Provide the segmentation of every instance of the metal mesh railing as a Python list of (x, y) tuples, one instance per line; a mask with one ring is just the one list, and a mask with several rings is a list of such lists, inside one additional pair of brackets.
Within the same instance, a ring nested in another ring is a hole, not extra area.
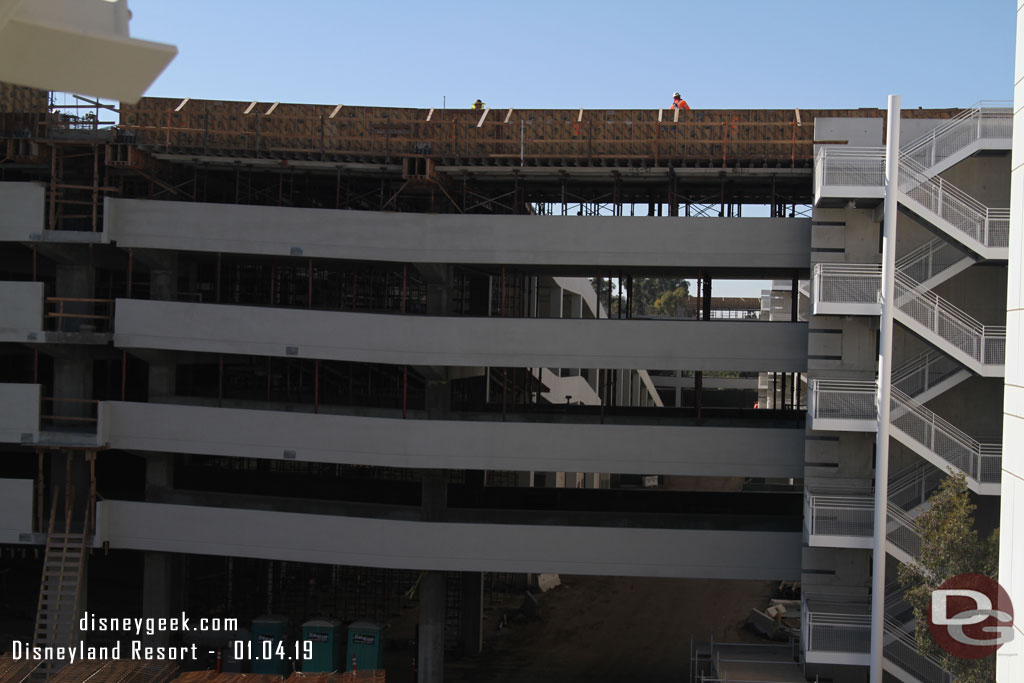
[(953, 678), (941, 666), (938, 661), (919, 652), (914, 637), (903, 631), (899, 623), (889, 617), (885, 617), (885, 636), (883, 648), (883, 657), (924, 683), (952, 683)]
[[(891, 423), (910, 439), (936, 455), (948, 465), (964, 473), (968, 478), (981, 483), (999, 483), (1001, 475), (1001, 444), (979, 442), (920, 404), (893, 385), (891, 389)], [(875, 380), (837, 380), (811, 379), (811, 387), (813, 408), (812, 416), (817, 419), (872, 420), (878, 418), (875, 403), (876, 384)]]
[(923, 167), (930, 168), (943, 161), (973, 143), (981, 139), (1010, 139), (1012, 135), (1012, 102), (1000, 101), (983, 101), (959, 115), (944, 122), (924, 135), (909, 143), (901, 149), (901, 159), (911, 159)]
[[(1003, 365), (1005, 360), (1005, 326), (986, 326), (930, 290), (923, 290), (914, 279), (897, 268), (894, 278), (894, 292), (896, 307), (903, 313), (983, 365)], [(881, 278), (881, 266), (873, 264), (851, 264), (819, 263), (814, 266), (815, 303), (846, 304), (874, 304), (880, 300)]]
[(916, 521), (896, 505), (890, 501), (887, 508), (887, 528), (886, 537), (888, 541), (915, 559), (919, 557), (921, 552), (921, 538), (917, 526)]
[(965, 254), (948, 241), (940, 238), (935, 238), (913, 250), (896, 261), (896, 269), (910, 279), (918, 283), (922, 283), (938, 275), (957, 264), (968, 258)]
[(934, 387), (951, 376), (962, 370), (962, 366), (951, 358), (935, 350), (929, 350), (903, 363), (892, 371), (891, 384), (912, 398)]
[(917, 443), (938, 456), (949, 465), (962, 472), (975, 481), (983, 483), (996, 483), (1000, 481), (1001, 444), (991, 443), (982, 444), (931, 411), (917, 403), (894, 386), (891, 390), (891, 404), (892, 424)]
[(924, 462), (918, 463), (899, 473), (888, 481), (888, 501), (904, 511), (908, 512), (924, 504), (945, 478), (945, 474), (940, 470)]
[(990, 209), (941, 177), (930, 177), (924, 167), (910, 159), (901, 159), (899, 190), (909, 198), (950, 224), (954, 229), (970, 239), (990, 247), (1004, 247), (1008, 246), (1009, 226), (1009, 209)]
[(851, 614), (828, 612), (806, 611), (808, 641), (806, 645), (806, 651), (849, 653), (870, 653), (870, 614)]
[(817, 302), (840, 304), (878, 304), (880, 300), (881, 265), (865, 264), (819, 263), (814, 266), (813, 275), (815, 287), (815, 298)]
[(873, 537), (873, 499), (870, 491), (859, 494), (817, 494), (806, 491), (805, 497), (808, 519), (808, 532), (813, 535), (868, 537)]
[(819, 419), (837, 419), (876, 420), (878, 413), (876, 405), (876, 385), (874, 381), (811, 379), (811, 390), (814, 395), (814, 406), (812, 417)]
[(884, 187), (885, 179), (885, 150), (879, 147), (868, 147), (862, 148), (842, 146), (821, 146), (815, 158), (815, 177), (818, 191), (823, 186)]
[(1006, 326), (985, 326), (933, 292), (919, 289), (916, 282), (897, 271), (894, 278), (894, 291), (896, 307), (903, 313), (983, 365), (1004, 365)]

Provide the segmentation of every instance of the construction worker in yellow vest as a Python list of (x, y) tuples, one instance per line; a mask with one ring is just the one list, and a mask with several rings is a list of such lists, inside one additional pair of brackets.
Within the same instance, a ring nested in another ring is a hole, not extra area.
[(471, 108), (474, 110), (481, 110), (485, 108), (485, 103), (484, 103), (479, 99), (477, 99), (473, 104)]

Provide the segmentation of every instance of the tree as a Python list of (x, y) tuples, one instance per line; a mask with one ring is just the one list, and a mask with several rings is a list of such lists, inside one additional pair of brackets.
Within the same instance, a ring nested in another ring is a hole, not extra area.
[[(634, 278), (632, 292), (632, 315), (637, 316), (668, 315), (677, 315), (673, 312), (663, 313), (658, 311), (655, 305), (658, 299), (668, 293), (675, 292), (682, 289), (681, 298), (685, 299), (689, 293), (689, 282), (683, 278), (669, 277)], [(600, 284), (596, 278), (591, 278), (591, 283), (598, 292), (600, 301), (603, 305), (607, 305), (609, 287), (611, 287), (612, 299), (610, 315), (616, 315), (619, 310), (618, 282), (608, 278), (601, 278)], [(628, 298), (626, 288), (626, 281), (623, 277), (622, 288), (622, 306), (628, 305)]]
[(654, 314), (667, 317), (678, 316), (682, 316), (682, 309), (688, 297), (688, 287), (680, 287), (664, 292), (653, 304), (653, 310)]
[(974, 523), (975, 506), (970, 499), (965, 475), (961, 473), (947, 477), (930, 499), (930, 508), (917, 519), (921, 543), (921, 551), (917, 565), (903, 563), (899, 568), (899, 580), (913, 609), (916, 621), (915, 636), (919, 650), (938, 659), (959, 683), (987, 683), (995, 679), (995, 656), (972, 660), (955, 657), (942, 650), (933, 639), (928, 627), (928, 612), (932, 592), (948, 579), (959, 574), (974, 573), (997, 578), (998, 564), (998, 528), (986, 539), (980, 539)]

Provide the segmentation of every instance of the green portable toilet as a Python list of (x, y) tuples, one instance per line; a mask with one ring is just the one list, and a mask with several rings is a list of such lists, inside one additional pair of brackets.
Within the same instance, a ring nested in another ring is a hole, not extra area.
[(382, 628), (373, 622), (363, 620), (351, 623), (348, 627), (347, 648), (345, 666), (345, 671), (352, 671), (354, 657), (357, 670), (374, 670), (383, 668), (383, 655)]
[(287, 640), (288, 621), (285, 616), (269, 615), (253, 619), (251, 632), (252, 636), (252, 650), (251, 672), (255, 674), (263, 674), (278, 675), (287, 677), (291, 672), (293, 667), (290, 660), (293, 655), (289, 650)]
[[(315, 619), (305, 622), (302, 626), (302, 635), (303, 645), (311, 650), (311, 658), (302, 660), (302, 672), (332, 672), (344, 670), (345, 666), (342, 660), (344, 647), (344, 628), (340, 621), (329, 619)], [(300, 649), (299, 656), (304, 658), (306, 654), (304, 650)]]

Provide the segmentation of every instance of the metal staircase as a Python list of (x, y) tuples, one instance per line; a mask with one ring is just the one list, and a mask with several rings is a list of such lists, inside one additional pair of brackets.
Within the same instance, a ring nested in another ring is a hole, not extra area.
[(947, 241), (940, 238), (934, 238), (896, 260), (896, 269), (918, 284), (921, 289), (930, 290), (961, 272), (977, 262), (974, 258), (965, 254)]
[(997, 442), (981, 442), (968, 435), (893, 386), (891, 390), (892, 436), (936, 467), (943, 471), (951, 470), (965, 474), (969, 489), (983, 495), (999, 495), (1000, 487), (1002, 444)]
[(1009, 103), (981, 102), (901, 148), (900, 158), (899, 201), (908, 209), (983, 258), (1005, 259), (1007, 255), (1009, 224), (1009, 208), (989, 208), (938, 175), (962, 160), (984, 149), (1010, 149), (1012, 141), (1012, 107)]
[[(922, 548), (916, 520), (929, 508), (928, 499), (950, 470), (965, 473), (969, 488), (981, 494), (999, 494), (1001, 444), (980, 443), (922, 405), (976, 373), (982, 376), (1003, 376), (1005, 359), (1005, 326), (986, 326), (935, 293), (933, 289), (982, 259), (1006, 259), (1008, 255), (1009, 209), (989, 207), (938, 175), (982, 149), (1011, 149), (1012, 107), (1007, 103), (982, 102), (901, 147), (898, 199), (901, 206), (952, 240), (934, 238), (896, 261), (894, 320), (935, 347), (903, 363), (892, 372), (891, 435), (926, 460), (890, 479), (886, 531), (886, 550), (902, 563), (916, 564)], [(815, 201), (817, 206), (840, 206), (849, 199), (876, 201), (884, 197), (884, 159), (881, 149), (821, 148), (816, 158)], [(816, 264), (814, 272), (814, 313), (846, 315), (876, 315), (880, 313), (881, 267), (873, 264)], [(935, 659), (920, 654), (913, 636), (913, 623), (901, 594), (887, 594), (883, 647), (883, 670), (902, 680), (923, 683), (950, 683), (952, 678)], [(836, 427), (844, 421), (861, 429), (878, 416), (873, 397), (875, 382), (814, 380), (823, 390), (813, 403), (824, 411), (823, 428)]]
[(941, 177), (928, 175), (927, 170), (911, 160), (900, 158), (899, 201), (907, 209), (932, 225), (974, 253), (985, 259), (1006, 259), (1008, 252), (1009, 224), (1009, 208), (991, 208), (983, 204)]
[[(90, 522), (89, 505), (86, 512), (80, 531), (72, 529), (79, 525), (73, 522), (73, 495), (68, 495), (66, 502), (63, 532), (56, 529), (57, 495), (55, 491), (50, 518), (33, 640), (33, 646), (69, 646), (75, 643), (79, 638), (78, 626), (84, 586), (85, 569), (88, 557), (87, 547)], [(46, 676), (56, 672), (62, 666), (61, 662), (47, 660), (36, 671)]]
[(935, 175), (951, 167), (960, 161), (982, 150), (990, 149), (1009, 150), (1012, 142), (1012, 101), (981, 101), (956, 116), (946, 121), (914, 140), (901, 147), (901, 160), (910, 160), (925, 168), (930, 175)]
[(938, 661), (921, 653), (918, 649), (914, 637), (904, 631), (900, 623), (887, 616), (885, 622), (883, 653), (883, 669), (903, 681), (926, 683), (952, 683), (953, 677), (944, 670)]

